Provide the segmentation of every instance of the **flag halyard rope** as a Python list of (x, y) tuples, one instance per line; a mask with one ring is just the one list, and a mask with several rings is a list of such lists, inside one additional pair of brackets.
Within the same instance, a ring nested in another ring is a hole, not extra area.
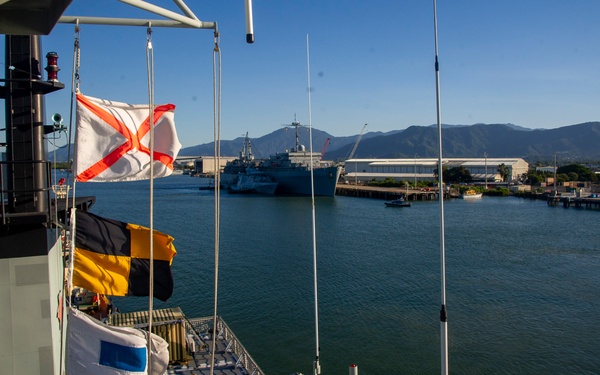
[[(152, 333), (153, 317), (154, 281), (154, 224), (153, 220), (154, 214), (154, 167), (155, 165), (154, 160), (151, 156), (150, 161), (150, 193), (149, 222), (150, 226), (149, 237), (150, 254), (149, 265), (149, 270), (148, 325), (147, 339), (148, 351), (148, 373), (152, 374), (152, 362), (149, 357), (152, 355), (152, 341), (151, 337)], [(146, 56), (148, 79), (148, 93), (150, 128), (149, 134), (150, 138), (149, 147), (150, 145), (150, 155), (154, 155), (154, 76), (154, 59), (152, 41), (152, 33), (151, 24), (149, 21), (147, 31)]]
[[(66, 261), (66, 266), (68, 270), (66, 274), (66, 280), (63, 280), (63, 294), (61, 330), (60, 374), (64, 372), (65, 363), (66, 326), (67, 318), (66, 310), (71, 308), (71, 296), (73, 288), (73, 269), (74, 265), (73, 260), (75, 248), (75, 238), (76, 222), (75, 218), (76, 210), (75, 202), (76, 192), (76, 183), (73, 178), (73, 185), (70, 215), (68, 222), (70, 241), (68, 241), (68, 257)], [(69, 122), (69, 128), (67, 136), (68, 157), (67, 160), (72, 165), (67, 171), (66, 184), (70, 186), (71, 180), (71, 171), (74, 165), (71, 159), (71, 146), (74, 134), (72, 125), (74, 112), (75, 94), (79, 87), (80, 51), (80, 31), (79, 22), (77, 19), (75, 23), (74, 34), (73, 67), (72, 71)], [(69, 212), (68, 205), (69, 196), (67, 191), (65, 212)]]

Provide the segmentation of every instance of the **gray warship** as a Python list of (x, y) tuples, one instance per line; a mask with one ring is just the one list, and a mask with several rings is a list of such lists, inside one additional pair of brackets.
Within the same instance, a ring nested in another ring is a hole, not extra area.
[(298, 128), (302, 126), (299, 122), (294, 121), (291, 125), (295, 128), (295, 148), (271, 155), (268, 159), (254, 160), (250, 138), (246, 134), (239, 158), (227, 163), (221, 176), (221, 184), (226, 188), (235, 184), (240, 173), (245, 173), (248, 168), (259, 171), (275, 180), (277, 184), (276, 195), (311, 195), (312, 191), (311, 176), (311, 161), (313, 174), (315, 196), (334, 196), (341, 171), (341, 166), (336, 165), (332, 162), (322, 161), (322, 156), (320, 152), (312, 152), (299, 143)]

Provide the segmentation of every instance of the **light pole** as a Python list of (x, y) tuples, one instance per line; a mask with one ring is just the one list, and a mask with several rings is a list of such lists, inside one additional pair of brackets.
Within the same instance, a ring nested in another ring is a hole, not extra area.
[(554, 153), (554, 194), (557, 195), (557, 153)]
[(357, 160), (355, 157), (355, 183), (356, 187), (358, 185), (357, 180), (357, 172), (358, 174), (357, 165)]
[(488, 177), (487, 172), (487, 153), (484, 153), (485, 161), (485, 190), (487, 190), (487, 175)]
[(416, 163), (417, 155), (415, 152), (414, 163), (414, 188), (416, 191), (417, 187), (417, 180)]

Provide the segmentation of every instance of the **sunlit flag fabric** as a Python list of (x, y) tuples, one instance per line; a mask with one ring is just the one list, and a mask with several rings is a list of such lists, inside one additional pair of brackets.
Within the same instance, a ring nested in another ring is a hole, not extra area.
[(176, 132), (174, 121), (175, 104), (158, 105), (154, 107), (154, 157), (150, 158), (150, 118), (148, 105), (133, 105), (89, 97), (78, 92), (77, 97), (76, 171), (77, 181), (84, 182), (103, 182), (137, 180), (150, 178), (150, 167), (154, 164), (154, 177), (164, 177), (170, 175), (173, 169), (173, 163), (181, 147)]
[[(66, 366), (67, 374), (88, 375), (142, 375), (149, 374), (146, 333), (134, 328), (109, 326), (75, 309), (70, 308), (69, 315), (67, 341), (67, 353)], [(169, 358), (168, 343), (156, 334), (151, 334), (152, 342), (152, 354), (150, 358), (152, 374), (166, 374)]]
[[(75, 249), (73, 263), (73, 284), (101, 294), (116, 296), (149, 296), (150, 242), (150, 230), (145, 227), (105, 218), (78, 210), (76, 210)], [(153, 235), (154, 249), (154, 297), (164, 301), (169, 299), (173, 291), (173, 281), (171, 269), (172, 260), (176, 253), (173, 243), (173, 237), (155, 230)]]

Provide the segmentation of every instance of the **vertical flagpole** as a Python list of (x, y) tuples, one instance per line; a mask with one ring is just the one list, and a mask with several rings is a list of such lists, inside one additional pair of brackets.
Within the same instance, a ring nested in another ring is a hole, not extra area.
[(149, 251), (150, 255), (149, 263), (149, 296), (148, 327), (148, 373), (152, 375), (152, 361), (149, 359), (152, 354), (152, 343), (151, 336), (153, 320), (153, 307), (154, 285), (154, 262), (153, 235), (154, 231), (153, 226), (153, 205), (154, 183), (154, 79), (153, 50), (151, 40), (152, 34), (150, 22), (147, 31), (147, 46), (146, 53), (148, 68), (148, 81), (149, 103), (150, 145), (150, 207), (149, 211), (150, 227)]
[(437, 7), (436, 0), (433, 0), (434, 16), (435, 61), (436, 87), (436, 98), (437, 120), (439, 151), (438, 164), (438, 194), (440, 210), (440, 236), (441, 298), (440, 323), (440, 330), (441, 334), (440, 338), (441, 346), (441, 375), (448, 375), (448, 339), (446, 301), (446, 281), (445, 252), (444, 214), (444, 200), (442, 154), (442, 130), (440, 100), (440, 84), (439, 73), (438, 50), (437, 21)]
[(314, 186), (313, 156), (312, 133), (312, 118), (311, 101), (310, 62), (309, 39), (308, 33), (306, 37), (308, 88), (308, 103), (309, 125), (309, 137), (311, 185), (312, 218), (313, 248), (313, 264), (314, 286), (314, 300), (315, 322), (316, 357), (313, 366), (313, 375), (319, 375), (321, 371), (319, 359), (320, 355), (319, 332), (318, 298), (317, 258), (316, 235), (316, 218)]
[[(73, 136), (73, 109), (75, 101), (75, 95), (79, 90), (80, 76), (79, 78), (80, 64), (80, 40), (79, 42), (80, 34), (79, 22), (76, 18), (74, 47), (73, 60), (73, 67), (71, 87), (71, 96), (70, 107), (69, 126), (67, 140), (68, 145), (67, 150), (67, 161), (71, 161), (71, 145), (75, 140)], [(67, 170), (67, 184), (70, 183), (71, 171), (72, 168)], [(75, 200), (75, 194), (73, 191), (73, 204)], [(72, 177), (75, 181), (75, 176)]]
[[(79, 92), (80, 76), (79, 78), (80, 62), (80, 45), (79, 41), (80, 33), (79, 23), (77, 19), (75, 29), (74, 55), (73, 58), (73, 70), (71, 92), (70, 114), (69, 137), (68, 137), (70, 145), (72, 139), (76, 139), (76, 133), (74, 138), (72, 135), (73, 113), (77, 111), (77, 101), (74, 95)], [(69, 266), (66, 299), (70, 303), (71, 292), (73, 288), (72, 280), (73, 270), (73, 264), (75, 237), (75, 225), (76, 195), (77, 181), (76, 176), (78, 171), (75, 170), (77, 156), (75, 152), (74, 161), (71, 166), (75, 173), (73, 173), (73, 185), (71, 207), (72, 207), (70, 220), (71, 226), (71, 242), (68, 268)], [(69, 174), (70, 172), (67, 172), (67, 185), (70, 181)], [(75, 127), (75, 132), (77, 132), (77, 127)], [(70, 162), (70, 156), (68, 160)], [(75, 111), (73, 109), (75, 106)]]
[(221, 126), (221, 55), (219, 43), (219, 32), (215, 23), (213, 58), (213, 96), (214, 102), (213, 106), (214, 118), (214, 146), (215, 168), (215, 176), (214, 183), (215, 187), (214, 234), (214, 295), (213, 318), (213, 324), (212, 345), (209, 374), (214, 375), (214, 370), (216, 347), (217, 328), (218, 284), (219, 258), (220, 236), (220, 148)]

